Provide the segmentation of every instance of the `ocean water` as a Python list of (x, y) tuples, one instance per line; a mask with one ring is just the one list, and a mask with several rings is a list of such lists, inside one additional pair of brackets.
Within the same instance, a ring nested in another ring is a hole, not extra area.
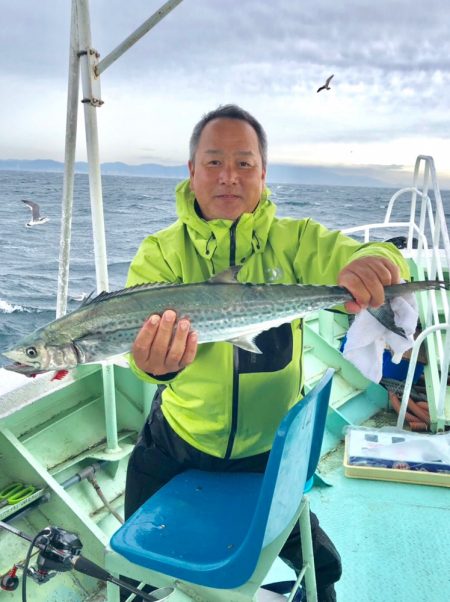
[[(0, 171), (0, 353), (8, 348), (20, 337), (53, 320), (55, 316), (59, 247), (62, 186), (62, 174), (34, 172)], [(103, 192), (110, 289), (121, 288), (124, 284), (128, 267), (142, 239), (149, 234), (170, 224), (175, 218), (174, 189), (178, 181), (170, 179), (114, 176), (103, 176)], [(279, 216), (303, 217), (310, 216), (330, 228), (340, 229), (355, 225), (382, 221), (390, 198), (395, 190), (379, 188), (316, 186), (269, 183), (273, 200), (277, 203)], [(95, 289), (94, 253), (90, 215), (88, 176), (79, 174), (75, 178), (74, 209), (72, 229), (71, 258), (69, 293), (69, 311), (79, 306), (79, 299)], [(24, 227), (32, 214), (20, 199), (32, 200), (41, 206), (41, 214), (50, 218), (46, 224), (30, 228)], [(394, 218), (407, 219), (406, 196), (394, 214)], [(450, 220), (450, 191), (442, 193), (447, 212), (447, 224)], [(0, 365), (8, 363), (7, 359), (0, 356)]]

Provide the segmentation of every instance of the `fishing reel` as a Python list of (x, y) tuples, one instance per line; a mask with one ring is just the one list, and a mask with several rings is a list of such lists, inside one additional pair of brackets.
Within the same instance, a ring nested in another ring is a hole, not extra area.
[[(49, 526), (42, 530), (33, 538), (5, 522), (0, 521), (0, 527), (29, 542), (29, 549), (24, 563), (16, 564), (7, 574), (0, 577), (0, 588), (7, 591), (14, 591), (18, 586), (18, 580), (16, 574), (18, 568), (23, 569), (22, 592), (22, 600), (27, 601), (26, 590), (27, 576), (39, 584), (43, 584), (60, 572), (69, 571), (73, 569), (84, 574), (103, 581), (115, 584), (128, 592), (139, 596), (143, 601), (154, 602), (161, 599), (134, 587), (130, 584), (119, 579), (112, 575), (100, 566), (81, 555), (83, 545), (79, 538), (76, 534), (59, 527)], [(36, 566), (30, 568), (30, 561), (34, 548), (39, 549)]]
[(59, 527), (49, 526), (41, 532), (37, 539), (35, 544), (40, 550), (37, 562), (38, 569), (46, 571), (53, 570), (59, 572), (70, 571), (73, 567), (72, 561), (74, 556), (79, 556), (83, 545), (77, 535)]
[(39, 552), (35, 566), (29, 566), (29, 560), (23, 565), (19, 564), (18, 566), (23, 569), (26, 575), (39, 584), (45, 583), (55, 576), (59, 572), (64, 572), (73, 569), (73, 558), (79, 556), (82, 548), (82, 543), (76, 534), (67, 531), (59, 527), (49, 526), (40, 532), (35, 538), (31, 547), (37, 547)]

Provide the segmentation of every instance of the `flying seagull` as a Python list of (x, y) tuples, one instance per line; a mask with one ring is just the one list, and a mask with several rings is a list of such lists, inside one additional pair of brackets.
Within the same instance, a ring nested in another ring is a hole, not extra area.
[(34, 202), (27, 200), (22, 199), (22, 202), (28, 206), (32, 212), (32, 220), (26, 223), (26, 227), (31, 227), (42, 224), (48, 221), (50, 219), (47, 217), (40, 217), (40, 209), (38, 204)]
[(334, 76), (334, 74), (333, 74), (329, 77), (328, 77), (324, 85), (318, 88), (317, 93), (321, 91), (322, 90), (330, 90), (330, 88), (329, 84), (331, 80)]

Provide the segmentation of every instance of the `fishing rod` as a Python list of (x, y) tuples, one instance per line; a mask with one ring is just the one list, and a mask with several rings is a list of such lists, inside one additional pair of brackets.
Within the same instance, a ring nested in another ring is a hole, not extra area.
[[(73, 569), (87, 575), (103, 581), (112, 583), (138, 596), (148, 602), (155, 602), (159, 599), (136, 588), (112, 575), (96, 563), (81, 555), (82, 543), (77, 535), (59, 527), (49, 526), (40, 531), (33, 537), (0, 520), (0, 527), (30, 543), (25, 561), (21, 567), (23, 571), (22, 590), (22, 602), (27, 602), (26, 593), (26, 583), (28, 575), (39, 584), (45, 583), (59, 572), (65, 572)], [(19, 565), (15, 565), (12, 571), (2, 578), (2, 588), (4, 580), (5, 589), (12, 591), (17, 588), (18, 582), (15, 572), (11, 574)], [(39, 550), (36, 567), (30, 567), (30, 561), (34, 547)]]

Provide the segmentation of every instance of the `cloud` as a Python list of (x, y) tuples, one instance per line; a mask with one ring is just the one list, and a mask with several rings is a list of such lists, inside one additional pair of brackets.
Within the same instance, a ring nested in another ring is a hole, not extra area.
[[(412, 163), (411, 149), (421, 146), (436, 152), (447, 152), (447, 100), (450, 95), (450, 38), (448, 34), (448, 0), (433, 0), (412, 6), (410, 0), (324, 0), (263, 2), (256, 0), (217, 2), (209, 0), (184, 1), (102, 75), (102, 96), (106, 103), (100, 110), (102, 160), (136, 162), (159, 159), (174, 163), (185, 160), (190, 129), (203, 113), (220, 104), (236, 101), (259, 117), (268, 131), (271, 155), (275, 160), (312, 158), (327, 162), (334, 151), (338, 160)], [(13, 152), (27, 158), (44, 157), (62, 159), (69, 36), (70, 2), (46, 0), (37, 11), (32, 0), (2, 5), (2, 21), (0, 87), (8, 92), (0, 98), (0, 126), (3, 134), (0, 156), (7, 158)], [(134, 0), (125, 5), (122, 0), (98, 0), (90, 3), (93, 45), (104, 57), (160, 6), (160, 0)], [(333, 72), (332, 90), (317, 95), (315, 90)], [(84, 156), (81, 131), (78, 159)], [(393, 148), (401, 155), (391, 158)]]
[[(255, 0), (221, 3), (208, 0), (195, 0), (195, 2), (184, 1), (110, 69), (111, 76), (157, 76), (175, 69), (175, 76), (183, 71), (187, 74), (208, 70), (223, 69), (244, 64), (297, 64), (305, 67), (333, 65), (342, 69), (364, 68), (391, 72), (395, 70), (406, 72), (448, 70), (450, 65), (450, 43), (447, 24), (448, 0), (431, 0), (411, 7), (410, 0), (347, 0), (337, 3), (333, 0), (318, 0), (294, 3), (290, 0), (270, 2)], [(2, 7), (2, 21), (8, 25), (2, 31), (4, 59), (1, 67), (17, 73), (37, 73), (36, 48), (39, 48), (39, 62), (44, 73), (58, 73), (67, 60), (70, 4), (55, 0), (41, 3), (39, 11), (33, 10), (34, 2), (25, 0), (20, 3), (8, 3)], [(125, 7), (122, 0), (97, 0), (91, 3), (91, 15), (93, 46), (100, 50), (103, 57), (137, 27), (159, 7), (160, 1), (134, 0)]]

